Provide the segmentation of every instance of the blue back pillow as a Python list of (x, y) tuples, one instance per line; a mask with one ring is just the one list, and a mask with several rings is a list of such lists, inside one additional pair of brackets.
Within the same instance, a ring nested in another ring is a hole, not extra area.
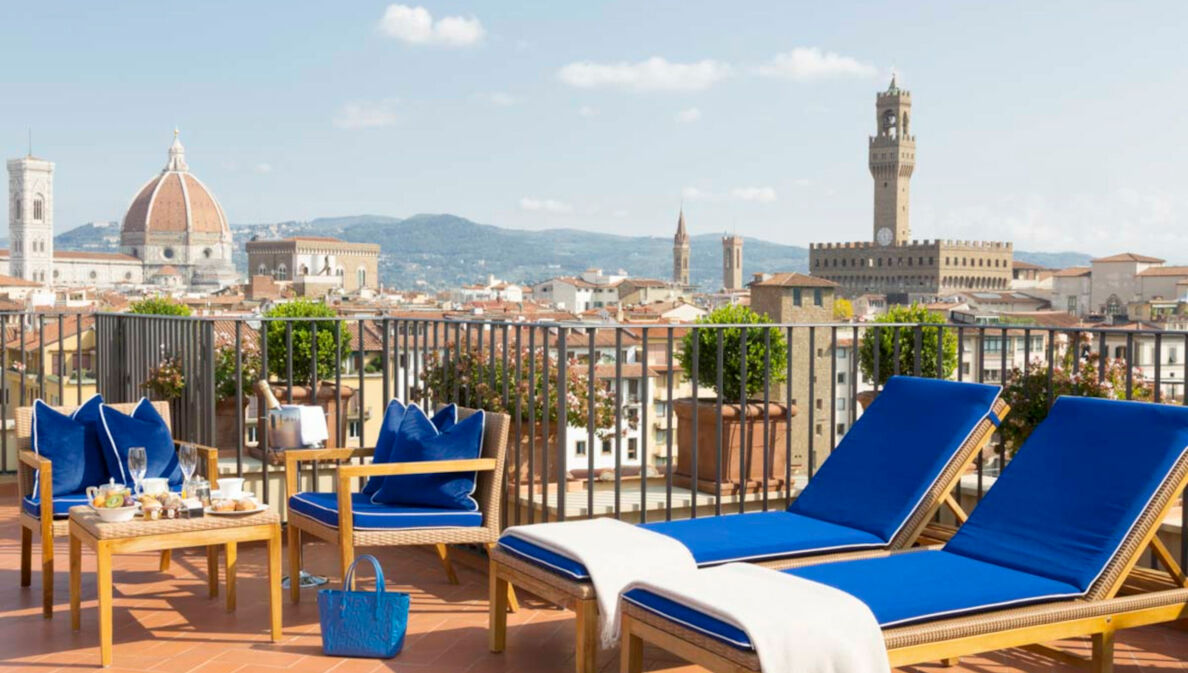
[[(52, 464), (52, 494), (56, 496), (80, 492), (83, 488), (85, 430), (83, 426), (74, 419), (53, 409), (39, 398), (33, 405), (31, 446), (33, 450), (39, 457), (49, 459)], [(32, 497), (35, 501), (40, 495), (41, 470), (36, 471)]]
[(94, 485), (99, 485), (107, 483), (111, 475), (108, 469), (100, 436), (101, 425), (100, 412), (103, 402), (101, 395), (95, 394), (73, 413), (73, 419), (84, 427), (84, 441), (83, 445), (84, 459), (84, 469), (82, 479), (82, 489)]
[(131, 447), (140, 446), (145, 447), (148, 460), (146, 478), (167, 478), (171, 487), (181, 486), (183, 477), (169, 427), (147, 398), (142, 398), (129, 417), (107, 405), (103, 405), (100, 410), (101, 426), (100, 438), (104, 448), (104, 453), (110, 473), (117, 482), (129, 485), (134, 483), (128, 468), (128, 452)]
[[(481, 455), (485, 416), (481, 410), (464, 419), (452, 424), (440, 431), (416, 404), (408, 407), (399, 427), (390, 462), (411, 462), (474, 459)], [(475, 472), (387, 476), (372, 497), (372, 503), (477, 511), (479, 506), (472, 496), (475, 489)]]
[[(405, 405), (398, 400), (392, 399), (385, 410), (378, 435), (372, 462), (377, 464), (391, 462), (396, 451), (399, 428), (407, 409)], [(442, 407), (430, 420), (439, 431), (444, 431), (456, 423), (457, 417), (457, 407), (454, 403)], [(366, 495), (372, 495), (380, 489), (384, 476), (370, 477), (361, 492)]]
[(902, 376), (895, 376), (888, 380), (878, 397), (854, 424), (795, 501), (788, 507), (788, 511), (871, 533), (888, 543), (907, 521), (978, 423), (989, 415), (1000, 391), (998, 386)]
[(952, 553), (1071, 584), (1087, 592), (1100, 576), (1171, 471), (1188, 449), (1188, 408), (1182, 406), (1061, 396), (1009, 463), (995, 483), (944, 549)]

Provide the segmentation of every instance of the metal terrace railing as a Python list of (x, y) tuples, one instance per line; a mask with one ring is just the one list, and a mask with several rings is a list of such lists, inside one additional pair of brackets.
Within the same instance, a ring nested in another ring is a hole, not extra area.
[[(166, 317), (123, 314), (0, 314), (5, 346), (0, 353), (0, 416), (37, 399), (72, 406), (97, 391), (112, 402), (133, 401), (146, 393), (169, 396), (177, 438), (220, 447), (224, 471), (260, 476), (261, 497), (274, 502), (284, 495), (270, 482), (280, 476), (253, 384), (263, 371), (283, 402), (316, 403), (327, 409), (333, 446), (373, 446), (389, 398), (431, 407), (450, 402), (508, 413), (513, 419), (504, 513), (507, 525), (603, 515), (646, 521), (784, 507), (812, 476), (889, 376), (900, 374), (1011, 384), (1014, 423), (1028, 405), (1048, 406), (1061, 391), (1184, 405), (1188, 332), (1077, 326), (838, 323), (815, 324), (703, 325), (508, 322), (493, 320), (370, 316), (331, 318)], [(957, 495), (975, 503), (1011, 456), (1012, 426), (963, 479)], [(14, 470), (13, 437), (0, 434), (0, 470)], [(1180, 561), (1188, 560), (1188, 536), (1180, 536)], [(1188, 510), (1182, 508), (1182, 529), (1188, 529)]]

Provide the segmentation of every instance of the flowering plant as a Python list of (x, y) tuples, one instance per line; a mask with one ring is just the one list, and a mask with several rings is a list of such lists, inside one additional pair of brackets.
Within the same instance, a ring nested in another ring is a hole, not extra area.
[(151, 371), (148, 379), (141, 383), (141, 388), (147, 390), (150, 396), (158, 400), (172, 400), (180, 397), (185, 388), (186, 382), (185, 376), (178, 358), (167, 356)]
[[(422, 401), (428, 398), (438, 403), (450, 400), (456, 401), (461, 405), (509, 415), (526, 423), (530, 421), (556, 423), (558, 419), (558, 362), (555, 357), (525, 348), (521, 350), (517, 368), (515, 353), (509, 353), (507, 368), (503, 363), (503, 353), (498, 349), (494, 357), (472, 349), (458, 352), (453, 344), (447, 344), (441, 352), (433, 351), (426, 356), (425, 369), (421, 374), (422, 389), (412, 391), (413, 399)], [(590, 421), (591, 400), (588, 366), (569, 357), (565, 373), (566, 391), (565, 403), (566, 425), (576, 428), (587, 428)], [(595, 381), (593, 403), (593, 425), (600, 436), (606, 436), (613, 427), (615, 419), (615, 397), (609, 381)], [(623, 414), (624, 426), (634, 427), (635, 422)]]
[(214, 352), (215, 364), (215, 385), (216, 401), (220, 402), (236, 397), (237, 386), (245, 392), (245, 401), (250, 394), (254, 383), (261, 378), (262, 364), (258, 345), (253, 342), (242, 342), (240, 350), (242, 351), (239, 381), (236, 380), (236, 348), (232, 341), (228, 340), (217, 344)]
[[(1066, 348), (1062, 356), (1055, 356), (1051, 376), (1051, 399), (1066, 395), (1112, 399), (1127, 399), (1127, 368), (1124, 360), (1107, 358), (1096, 352), (1090, 352), (1089, 335), (1080, 335), (1079, 343), (1074, 348)], [(1012, 408), (1000, 427), (1000, 432), (1011, 451), (1017, 450), (1036, 427), (1048, 415), (1048, 364), (1037, 359), (1023, 368), (1014, 367), (1009, 374), (1003, 393), (1003, 400)], [(1153, 399), (1153, 388), (1140, 371), (1136, 368), (1131, 371), (1131, 399), (1146, 401)]]

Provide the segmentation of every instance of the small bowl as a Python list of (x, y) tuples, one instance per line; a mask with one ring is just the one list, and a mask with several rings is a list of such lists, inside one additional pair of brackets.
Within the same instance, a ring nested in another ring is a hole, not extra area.
[(102, 521), (111, 523), (131, 521), (140, 508), (139, 503), (134, 505), (116, 508), (100, 508), (90, 505), (91, 509), (97, 513)]

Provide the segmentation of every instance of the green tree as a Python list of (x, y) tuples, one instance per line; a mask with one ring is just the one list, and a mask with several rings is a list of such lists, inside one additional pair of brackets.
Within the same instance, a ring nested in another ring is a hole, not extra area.
[[(273, 376), (283, 379), (288, 376), (286, 326), (291, 324), (292, 338), (292, 369), (295, 382), (308, 382), (311, 378), (312, 349), (314, 324), (317, 332), (317, 375), (319, 379), (333, 378), (336, 369), (345, 357), (351, 353), (351, 339), (340, 321), (331, 319), (336, 317), (335, 311), (324, 303), (300, 299), (278, 305), (265, 314), (265, 318), (323, 318), (319, 320), (294, 321), (276, 320), (267, 323), (267, 339), (269, 354), (269, 371)], [(336, 336), (341, 330), (340, 346), (336, 350)]]
[[(718, 377), (717, 359), (718, 341), (722, 339), (723, 359), (721, 394), (731, 404), (740, 400), (744, 386), (742, 369), (743, 365), (742, 340), (744, 329), (746, 333), (746, 372), (745, 389), (748, 397), (762, 391), (765, 378), (766, 353), (770, 353), (770, 382), (774, 384), (785, 380), (788, 350), (782, 330), (763, 324), (772, 322), (767, 315), (757, 313), (747, 306), (731, 305), (719, 308), (698, 320), (697, 325), (737, 325), (733, 327), (709, 327), (689, 332), (684, 336), (678, 360), (687, 378), (691, 378), (693, 367), (693, 346), (695, 334), (698, 342), (698, 386), (716, 389)], [(770, 351), (765, 344), (770, 338)], [(757, 325), (744, 328), (740, 325)]]
[[(915, 346), (917, 330), (921, 340), (919, 376), (937, 378), (937, 327), (916, 327), (920, 325), (944, 324), (945, 320), (940, 313), (932, 312), (916, 302), (909, 306), (895, 305), (885, 313), (875, 318), (874, 324), (912, 324), (908, 327), (884, 327), (878, 330), (877, 346), (879, 355), (878, 382), (884, 382), (896, 372), (895, 351), (896, 332), (899, 338), (899, 350), (898, 371), (902, 374), (915, 374), (916, 351)], [(874, 374), (874, 357), (876, 345), (876, 330), (871, 326), (863, 333), (859, 347), (859, 364), (865, 377), (870, 380)], [(941, 378), (950, 378), (957, 365), (957, 337), (954, 330), (945, 330), (941, 344), (943, 349)]]
[(189, 306), (165, 296), (159, 296), (145, 298), (131, 303), (128, 313), (147, 315), (178, 316), (190, 316), (192, 312)]

